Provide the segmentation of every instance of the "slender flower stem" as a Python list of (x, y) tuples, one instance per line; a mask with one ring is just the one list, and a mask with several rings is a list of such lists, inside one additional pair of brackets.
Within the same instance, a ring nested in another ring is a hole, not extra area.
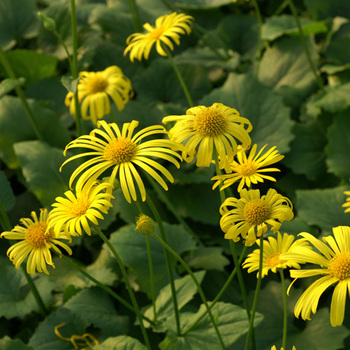
[(283, 269), (279, 269), (279, 273), (280, 273), (282, 287), (283, 299), (284, 310), (284, 314), (283, 321), (284, 319), (283, 326), (283, 331), (282, 346), (285, 350), (286, 349), (288, 322), (288, 318), (287, 299), (287, 293), (285, 280), (283, 272)]
[[(237, 268), (235, 267), (226, 281), (224, 285), (219, 292), (212, 302), (210, 304), (210, 309), (212, 309), (217, 302), (218, 301), (219, 301), (221, 297), (228, 287), (235, 276), (237, 271)], [(207, 311), (204, 311), (197, 319), (197, 320), (181, 333), (184, 335), (190, 331), (194, 326), (198, 324), (201, 319), (207, 314)], [(244, 246), (242, 253), (239, 259), (238, 264), (240, 265), (245, 256), (245, 253), (247, 248), (248, 247)]]
[(194, 105), (191, 97), (186, 84), (172, 56), (170, 51), (166, 45), (162, 45), (162, 47), (166, 53), (176, 74), (183, 90), (187, 100), (190, 107), (193, 107)]
[[(173, 272), (171, 264), (170, 258), (166, 249), (164, 249), (164, 253), (169, 280), (171, 290), (174, 309), (175, 318), (177, 331), (177, 335), (180, 336), (181, 332), (181, 329), (179, 313), (177, 298), (175, 286)], [(167, 242), (164, 228), (162, 220), (158, 211), (153, 202), (148, 194), (146, 200), (158, 224), (159, 229), (162, 239), (165, 243)]]
[[(60, 255), (55, 252), (56, 254), (62, 258), (74, 268), (79, 271), (79, 272), (90, 280), (117, 300), (128, 309), (136, 314), (135, 310), (131, 304), (130, 304), (121, 297), (111, 289), (111, 288), (100, 282), (96, 279), (83, 268), (79, 265), (72, 259), (64, 255)], [(148, 322), (149, 322), (154, 325), (154, 322), (152, 321), (147, 317), (141, 314), (142, 318)]]
[(258, 299), (260, 291), (262, 279), (263, 254), (263, 235), (261, 235), (260, 238), (260, 248), (259, 267), (257, 284), (256, 286), (254, 298), (249, 325), (248, 333), (246, 339), (245, 350), (248, 350), (251, 337), (252, 337), (254, 326), (254, 320), (258, 302)]
[(262, 17), (258, 4), (257, 0), (252, 0), (255, 10), (258, 22), (258, 52), (256, 70), (256, 77), (258, 77), (259, 73), (261, 56), (263, 48), (262, 37), (262, 23), (263, 25)]
[[(71, 6), (71, 26), (73, 46), (72, 61), (72, 74), (73, 80), (77, 79), (78, 77), (78, 73), (77, 52), (78, 48), (77, 29), (77, 20), (76, 11), (75, 0), (71, 0), (70, 2)], [(77, 132), (78, 136), (81, 136), (82, 134), (81, 119), (79, 102), (78, 97), (78, 89), (77, 89), (74, 94), (75, 112), (75, 116)]]
[[(45, 306), (36, 286), (31, 277), (26, 270), (23, 264), (22, 263), (21, 267), (31, 291), (42, 315), (45, 317), (48, 313), (45, 307)], [(0, 200), (0, 216), (3, 220), (1, 222), (1, 226), (2, 224), (4, 230), (9, 231), (11, 231), (12, 227), (11, 223), (5, 210)]]
[(294, 4), (293, 0), (288, 0), (288, 3), (293, 15), (295, 20), (297, 24), (301, 39), (304, 50), (311, 69), (314, 75), (319, 86), (322, 90), (324, 90), (324, 86), (322, 81), (320, 77), (317, 72), (317, 70), (313, 61), (312, 60), (307, 44), (305, 39), (300, 21), (298, 15), (297, 10)]
[(129, 9), (132, 17), (132, 21), (133, 23), (134, 29), (136, 32), (140, 32), (142, 29), (142, 24), (135, 0), (128, 0)]
[[(15, 88), (16, 93), (20, 100), (22, 104), (30, 122), (33, 129), (38, 140), (43, 141), (43, 138), (41, 134), (34, 118), (34, 116), (30, 108), (26, 98), (20, 85)], [(16, 76), (11, 66), (11, 65), (2, 49), (1, 45), (0, 48), (0, 61), (3, 66), (8, 77), (12, 79), (16, 79)]]
[(139, 307), (137, 302), (133, 291), (125, 268), (121, 258), (120, 257), (118, 253), (114, 247), (100, 229), (96, 225), (92, 224), (98, 234), (111, 251), (117, 262), (121, 270), (126, 286), (132, 302), (133, 306), (134, 309), (137, 316), (146, 345), (149, 350), (152, 350), (150, 344), (148, 336), (145, 328), (143, 323), (143, 319), (139, 309)]
[(196, 286), (200, 296), (206, 308), (208, 314), (216, 332), (221, 345), (222, 349), (226, 349), (226, 348), (216, 322), (213, 316), (204, 293), (197, 279), (188, 265), (180, 256), (176, 251), (175, 251), (166, 243), (158, 236), (154, 233), (153, 237), (169, 252), (177, 259), (191, 277)]

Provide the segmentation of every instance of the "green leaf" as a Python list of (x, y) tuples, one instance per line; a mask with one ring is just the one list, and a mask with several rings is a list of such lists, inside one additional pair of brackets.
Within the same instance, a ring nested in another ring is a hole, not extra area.
[[(37, 312), (39, 311), (38, 305), (27, 284), (27, 281), (22, 270), (21, 269), (17, 270), (9, 260), (0, 256), (0, 315), (9, 319), (16, 317), (23, 317), (34, 311)], [(42, 275), (38, 278), (33, 278), (36, 286), (43, 300), (44, 304), (51, 300), (51, 293), (53, 289), (53, 285), (46, 276)]]
[(228, 5), (232, 3), (232, 1), (228, 0), (176, 0), (175, 2), (175, 6), (180, 8), (191, 9), (200, 9), (204, 10), (205, 9), (209, 9), (223, 6)]
[[(311, 93), (316, 85), (316, 80), (309, 63), (301, 41), (299, 37), (295, 38), (284, 38), (279, 41), (273, 46), (265, 51), (260, 64), (259, 73), (259, 81), (270, 87), (283, 96), (287, 103), (290, 101), (292, 105), (293, 99), (297, 99), (297, 106), (299, 106), (301, 100)], [(317, 67), (318, 64), (318, 55), (314, 44), (309, 40), (308, 46), (312, 60)]]
[(79, 79), (80, 78), (75, 79), (71, 79), (73, 78), (67, 76), (63, 76), (61, 79), (61, 82), (62, 84), (66, 89), (69, 92), (75, 93), (76, 92)]
[(64, 306), (67, 310), (68, 309), (86, 321), (101, 329), (100, 337), (106, 338), (110, 336), (121, 335), (127, 332), (128, 324), (128, 317), (118, 315), (111, 300), (104, 291), (96, 287), (97, 288), (84, 289), (70, 299)]
[(56, 68), (58, 63), (58, 59), (56, 57), (36, 52), (31, 50), (17, 49), (6, 53), (6, 56), (9, 61), (11, 65), (16, 77), (21, 77), (25, 78), (27, 85), (35, 81), (54, 76), (57, 74)]
[[(10, 96), (4, 96), (0, 101), (0, 155), (9, 168), (14, 168), (18, 167), (18, 160), (14, 152), (13, 144), (17, 142), (36, 139), (35, 133), (19, 98)], [(53, 146), (64, 148), (69, 141), (69, 137), (67, 129), (61, 124), (56, 115), (52, 110), (42, 107), (35, 101), (31, 100), (27, 100), (39, 130), (43, 136), (44, 140)]]
[(333, 35), (330, 43), (327, 48), (326, 55), (328, 63), (337, 64), (341, 64), (345, 65), (349, 63), (350, 59), (350, 23), (344, 23), (337, 32)]
[(14, 79), (7, 78), (9, 79), (4, 79), (0, 84), (0, 98), (4, 96), (8, 93), (10, 92), (17, 87), (22, 85), (26, 82), (24, 78)]
[(224, 267), (228, 265), (230, 262), (223, 254), (222, 248), (218, 247), (209, 247), (201, 246), (196, 249), (188, 256), (186, 260), (191, 268), (199, 269), (214, 270), (224, 271)]
[(0, 44), (4, 51), (11, 49), (19, 40), (32, 38), (37, 34), (38, 20), (35, 14), (36, 10), (35, 0), (27, 0), (23, 2), (22, 0), (2, 0), (0, 3)]
[(28, 345), (33, 347), (36, 350), (72, 350), (73, 346), (71, 342), (59, 338), (54, 332), (54, 328), (65, 323), (59, 330), (60, 334), (64, 337), (69, 338), (73, 335), (82, 335), (85, 333), (85, 329), (88, 325), (88, 323), (78, 316), (73, 313), (69, 310), (64, 308), (60, 308), (53, 312), (42, 321), (36, 329), (34, 334), (30, 339)]
[(15, 204), (15, 197), (10, 184), (4, 172), (0, 170), (0, 202), (6, 211), (8, 211), (12, 209)]
[(6, 336), (1, 339), (0, 340), (0, 348), (3, 350), (35, 350), (31, 347), (26, 345), (19, 339), (12, 339), (7, 336)]
[(328, 136), (329, 142), (327, 148), (328, 155), (327, 159), (327, 163), (329, 170), (340, 177), (345, 178), (347, 181), (350, 177), (350, 163), (349, 154), (348, 150), (350, 149), (350, 140), (348, 131), (350, 130), (349, 109), (340, 114), (335, 116), (334, 121), (332, 125), (328, 131)]
[(98, 345), (94, 346), (94, 350), (147, 350), (147, 347), (141, 343), (137, 339), (124, 335), (116, 337), (111, 337), (105, 340), (105, 341)]
[[(217, 350), (222, 349), (215, 331), (207, 313), (190, 331), (177, 337), (176, 331), (175, 322), (167, 322), (169, 332), (165, 339), (159, 345), (160, 349), (165, 350), (197, 349), (206, 350)], [(232, 344), (248, 331), (249, 322), (248, 321), (246, 311), (238, 306), (218, 301), (212, 309), (212, 313), (217, 320), (218, 327), (226, 347)], [(203, 314), (207, 309), (202, 304), (197, 314), (191, 313), (180, 313), (180, 322), (182, 330), (184, 330), (195, 322), (199, 316)], [(255, 319), (255, 325), (258, 325), (262, 320), (261, 314), (256, 314)]]
[(208, 184), (208, 181), (216, 174), (214, 166), (208, 167), (197, 167), (194, 162), (189, 163), (183, 162), (180, 168), (172, 170), (172, 174), (174, 177), (176, 184), (185, 184), (204, 183)]
[(37, 141), (28, 141), (26, 142), (16, 143), (14, 146), (15, 151), (21, 163), (23, 174), (31, 190), (45, 207), (50, 207), (57, 196), (63, 196), (64, 192), (68, 190), (68, 177), (59, 172), (59, 168), (65, 159), (63, 155), (63, 151), (59, 149), (51, 147), (47, 144)]
[(283, 163), (291, 169), (297, 174), (305, 174), (308, 179), (315, 180), (321, 176), (326, 170), (326, 166), (325, 162), (326, 156), (324, 150), (327, 140), (324, 134), (324, 130), (322, 125), (316, 121), (308, 124), (309, 125), (300, 124), (296, 124), (293, 129), (296, 138), (291, 143), (291, 150), (285, 157)]
[[(262, 25), (262, 31), (261, 35), (263, 40), (273, 40), (285, 34), (294, 35), (299, 35), (299, 29), (296, 22), (294, 17), (291, 15), (282, 15), (278, 16), (267, 17), (266, 22)], [(307, 36), (328, 31), (327, 25), (324, 21), (316, 22), (311, 20), (307, 18), (300, 18), (301, 26), (302, 26), (303, 36)]]
[[(198, 292), (197, 288), (190, 275), (186, 275), (186, 276), (180, 279), (175, 279), (175, 286), (176, 294), (178, 302), (178, 310), (181, 310), (186, 304), (192, 300), (194, 295)], [(169, 283), (168, 285), (161, 289), (157, 297), (155, 302), (157, 314), (157, 321), (163, 321), (174, 313), (174, 309), (171, 288)], [(151, 306), (144, 311), (144, 315), (153, 320), (154, 318), (153, 306)], [(194, 274), (200, 285), (205, 275), (205, 271), (201, 271)], [(164, 331), (167, 329), (160, 325), (156, 325), (158, 331)]]
[(297, 205), (299, 217), (309, 225), (314, 225), (319, 227), (324, 232), (331, 233), (331, 228), (343, 225), (349, 225), (349, 214), (345, 214), (342, 205), (346, 199), (343, 191), (350, 190), (345, 187), (337, 187), (339, 188), (324, 189), (302, 190), (297, 191)]
[(304, 2), (306, 6), (308, 12), (316, 19), (322, 19), (340, 16), (343, 17), (350, 18), (350, 4), (348, 1), (338, 0), (333, 0), (331, 3), (327, 0), (305, 0)]
[(253, 76), (244, 74), (239, 75), (231, 73), (222, 87), (215, 89), (201, 100), (200, 103), (209, 106), (216, 102), (220, 102), (239, 111), (242, 116), (249, 119), (253, 125), (253, 129), (250, 134), (252, 138), (252, 143), (257, 143), (260, 148), (268, 143), (270, 147), (276, 146), (280, 153), (286, 153), (289, 149), (289, 143), (294, 137), (291, 131), (293, 123), (289, 115), (289, 108), (285, 107), (280, 96), (278, 96), (269, 88), (257, 81)]
[[(160, 59), (153, 60), (148, 68), (138, 76), (138, 80), (135, 83), (135, 90), (140, 98), (147, 100), (147, 102), (153, 101), (153, 103), (179, 103), (184, 105), (188, 105), (186, 98), (173, 68), (168, 60)], [(211, 86), (207, 76), (206, 70), (202, 67), (190, 65), (177, 65), (190, 93), (193, 101), (197, 101), (202, 95), (210, 91)]]
[[(139, 285), (140, 289), (150, 295), (151, 289), (147, 250), (146, 242), (146, 238), (135, 230), (135, 225), (128, 225), (111, 234), (110, 241), (120, 256), (124, 263), (136, 276), (136, 281)], [(187, 232), (177, 225), (171, 225), (164, 222), (164, 227), (166, 234), (168, 244), (179, 254), (194, 249), (195, 245), (195, 241), (191, 238)], [(154, 273), (155, 285), (156, 292), (169, 283), (167, 274), (163, 248), (154, 238), (150, 237), (150, 242)], [(175, 266), (175, 259), (171, 257), (171, 261)]]

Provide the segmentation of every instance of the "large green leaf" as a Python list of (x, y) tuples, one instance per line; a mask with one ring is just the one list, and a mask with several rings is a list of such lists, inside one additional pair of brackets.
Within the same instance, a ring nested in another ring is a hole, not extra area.
[(75, 314), (79, 316), (86, 321), (101, 329), (101, 333), (100, 334), (101, 338), (106, 338), (110, 336), (121, 335), (127, 332), (128, 324), (128, 317), (118, 315), (111, 300), (102, 289), (95, 287), (97, 288), (84, 289), (70, 299), (64, 306)]
[[(141, 290), (149, 294), (151, 291), (151, 287), (148, 260), (146, 241), (146, 237), (135, 230), (135, 225), (128, 225), (121, 228), (117, 231), (111, 234), (110, 241), (121, 257), (124, 263), (136, 276), (136, 281), (139, 285)], [(180, 226), (164, 223), (164, 227), (168, 243), (178, 254), (194, 249), (195, 243), (193, 239)], [(168, 284), (168, 278), (164, 254), (162, 246), (153, 238), (149, 236), (150, 240), (151, 252), (153, 264), (155, 284), (156, 291)], [(171, 258), (172, 263), (175, 264), (174, 258)]]
[[(309, 63), (303, 46), (300, 37), (295, 38), (283, 38), (270, 48), (266, 50), (262, 58), (259, 70), (259, 80), (266, 85), (272, 88), (283, 96), (287, 103), (299, 105), (301, 99), (307, 96), (314, 88), (316, 84), (316, 80)], [(314, 44), (309, 40), (308, 47), (314, 64), (318, 65), (318, 55)]]
[(147, 347), (144, 345), (138, 340), (125, 335), (120, 335), (122, 336), (115, 337), (111, 337), (105, 340), (105, 341), (98, 345), (94, 346), (94, 350), (147, 350)]
[(222, 87), (215, 89), (201, 100), (200, 103), (209, 106), (216, 102), (220, 102), (239, 111), (242, 116), (249, 119), (253, 125), (253, 129), (250, 134), (252, 138), (252, 143), (257, 143), (260, 147), (265, 145), (276, 146), (280, 153), (286, 153), (289, 149), (289, 143), (294, 137), (291, 130), (293, 123), (289, 115), (289, 108), (285, 107), (280, 96), (278, 96), (269, 88), (257, 81), (253, 76), (244, 74), (239, 75), (231, 73)]
[(12, 209), (15, 203), (15, 197), (12, 190), (11, 186), (4, 172), (0, 170), (0, 202), (6, 212)]
[(327, 48), (326, 55), (328, 63), (337, 64), (348, 64), (350, 60), (350, 23), (348, 22), (343, 24), (337, 32), (332, 36), (332, 40)]
[(20, 339), (16, 339), (14, 340), (10, 338), (7, 336), (6, 336), (1, 339), (0, 340), (0, 348), (3, 350), (34, 350), (33, 348), (24, 344)]
[[(23, 317), (34, 311), (38, 312), (39, 311), (37, 303), (27, 284), (27, 281), (22, 270), (17, 270), (5, 257), (0, 257), (0, 315), (9, 319), (16, 317)], [(45, 275), (41, 277), (33, 280), (45, 304), (51, 300), (51, 293), (54, 286)]]
[(208, 270), (215, 270), (224, 271), (224, 267), (228, 265), (230, 262), (223, 254), (222, 248), (218, 247), (212, 247), (200, 246), (189, 255), (186, 260), (190, 267), (198, 269), (201, 268)]
[(51, 147), (49, 145), (39, 141), (28, 141), (26, 142), (16, 143), (14, 146), (15, 151), (21, 163), (23, 174), (31, 190), (45, 207), (50, 207), (57, 196), (63, 196), (65, 191), (68, 189), (68, 177), (59, 172), (59, 168), (62, 164), (64, 160), (63, 151), (59, 149)]
[(334, 121), (332, 125), (328, 131), (328, 136), (329, 142), (327, 148), (328, 153), (327, 162), (330, 171), (339, 176), (348, 180), (350, 177), (350, 159), (348, 150), (350, 149), (350, 139), (349, 134), (350, 126), (349, 109), (340, 114), (335, 116)]
[(334, 0), (331, 2), (327, 0), (304, 0), (305, 4), (308, 11), (315, 19), (323, 19), (333, 17), (337, 17), (337, 16), (350, 18), (350, 4), (348, 1), (338, 0)]
[(32, 38), (37, 34), (38, 24), (38, 20), (35, 14), (36, 10), (35, 0), (28, 0), (24, 1), (20, 0), (2, 0), (0, 3), (0, 45), (5, 50), (11, 49), (17, 42), (23, 38)]
[(174, 5), (180, 8), (193, 9), (209, 9), (223, 6), (228, 5), (232, 3), (232, 1), (228, 0), (176, 0)]
[[(175, 323), (169, 320), (167, 323), (169, 331), (167, 336), (159, 345), (160, 349), (165, 350), (199, 349), (204, 350), (213, 350), (222, 349), (218, 339), (217, 335), (207, 313), (191, 330), (181, 336), (177, 336)], [(216, 320), (222, 338), (226, 347), (230, 346), (248, 331), (249, 324), (246, 311), (238, 306), (222, 302), (218, 302), (212, 309), (212, 313)], [(203, 314), (206, 310), (205, 306), (201, 305), (200, 309), (196, 314), (192, 313), (184, 313), (180, 314), (180, 322), (182, 330), (184, 330), (195, 322), (199, 316)], [(255, 325), (258, 325), (262, 320), (262, 316), (256, 313), (255, 320)]]
[(308, 224), (317, 226), (324, 232), (330, 233), (332, 228), (342, 225), (349, 225), (349, 214), (345, 214), (342, 205), (346, 199), (344, 191), (349, 189), (345, 187), (337, 187), (339, 188), (324, 189), (302, 190), (297, 191), (297, 205), (299, 217)]
[(0, 98), (4, 96), (8, 93), (10, 92), (17, 87), (22, 85), (26, 82), (24, 78), (14, 79), (7, 78), (9, 79), (4, 79), (0, 84)]
[[(175, 285), (176, 295), (178, 303), (178, 310), (181, 310), (188, 302), (192, 300), (193, 296), (198, 292), (197, 287), (192, 279), (190, 275), (186, 275), (186, 276), (180, 279), (175, 280)], [(174, 314), (174, 308), (171, 288), (169, 284), (161, 289), (156, 299), (155, 303), (157, 315), (157, 320), (162, 321), (169, 317), (170, 315)], [(154, 318), (154, 310), (152, 305), (144, 311), (144, 315), (153, 320)], [(201, 284), (205, 274), (205, 271), (201, 271), (194, 274), (198, 282)], [(157, 330), (161, 329), (165, 332), (166, 328), (160, 328), (157, 323)]]

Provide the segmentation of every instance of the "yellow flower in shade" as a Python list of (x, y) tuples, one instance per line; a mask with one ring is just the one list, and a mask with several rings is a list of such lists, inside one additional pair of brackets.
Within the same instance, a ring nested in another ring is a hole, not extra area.
[[(270, 270), (274, 273), (276, 273), (278, 269), (285, 269), (289, 267), (300, 269), (300, 264), (292, 260), (287, 260), (279, 258), (281, 254), (286, 253), (290, 251), (296, 246), (300, 245), (308, 247), (309, 245), (308, 243), (301, 240), (294, 241), (295, 237), (286, 233), (282, 236), (278, 231), (277, 238), (270, 236), (265, 240), (263, 242), (263, 258), (262, 277), (266, 276)], [(242, 266), (248, 269), (248, 273), (259, 270), (260, 248), (253, 251), (245, 260)], [(260, 240), (256, 240), (257, 243), (260, 247)], [(258, 272), (257, 275), (258, 278)]]
[[(277, 350), (276, 346), (274, 344), (271, 348), (271, 350)], [(292, 350), (296, 350), (296, 347), (294, 346), (293, 345)], [(282, 348), (281, 346), (280, 350), (284, 350), (283, 346)]]
[(220, 103), (214, 103), (211, 107), (199, 106), (191, 108), (186, 111), (186, 115), (174, 116), (168, 116), (163, 119), (164, 124), (175, 121), (175, 126), (169, 130), (169, 138), (178, 143), (182, 143), (186, 146), (183, 155), (184, 159), (188, 162), (192, 161), (198, 147), (197, 161), (196, 165), (199, 167), (209, 167), (213, 159), (213, 152), (215, 147), (218, 156), (220, 169), (225, 168), (227, 172), (231, 172), (230, 164), (232, 163), (238, 147), (235, 138), (241, 142), (243, 148), (249, 147), (251, 143), (251, 139), (248, 133), (252, 130), (252, 126), (248, 119), (241, 117), (237, 110), (226, 106)]
[[(303, 240), (312, 244), (314, 249), (311, 250), (303, 246), (296, 247), (289, 253), (283, 254), (282, 259), (291, 259), (297, 262), (311, 263), (319, 266), (313, 269), (290, 270), (291, 277), (296, 279), (314, 276), (323, 275), (309, 286), (296, 303), (294, 313), (297, 318), (301, 315), (304, 320), (310, 320), (310, 316), (311, 312), (316, 313), (319, 300), (324, 291), (332, 285), (335, 285), (332, 297), (330, 311), (330, 322), (333, 327), (342, 325), (344, 318), (347, 294), (350, 290), (350, 227), (346, 226), (340, 226), (333, 229), (333, 236), (328, 236), (323, 238), (323, 242), (310, 234), (305, 232), (299, 234)], [(290, 290), (291, 284), (288, 291)]]
[(265, 145), (256, 155), (257, 147), (256, 143), (251, 150), (248, 157), (243, 149), (236, 154), (237, 162), (235, 159), (230, 165), (232, 173), (224, 175), (213, 176), (212, 180), (217, 180), (213, 187), (214, 190), (219, 184), (223, 184), (220, 190), (227, 188), (237, 181), (241, 180), (238, 187), (238, 192), (240, 192), (244, 186), (250, 187), (252, 184), (256, 184), (265, 180), (276, 181), (275, 178), (261, 173), (266, 172), (279, 172), (279, 168), (266, 168), (266, 167), (279, 161), (285, 157), (279, 154), (277, 150), (273, 147), (266, 152), (261, 157), (261, 154), (267, 145)]
[[(100, 72), (88, 72), (84, 71), (79, 73), (78, 94), (79, 103), (81, 103), (81, 114), (84, 119), (88, 120), (90, 119), (96, 126), (97, 120), (110, 113), (111, 108), (109, 96), (114, 101), (119, 111), (123, 110), (126, 104), (132, 96), (133, 92), (130, 80), (125, 76), (120, 68), (116, 66), (111, 66)], [(70, 114), (75, 115), (75, 109), (74, 94), (70, 91), (66, 96), (65, 101), (65, 105), (70, 107)]]
[(127, 201), (131, 204), (131, 197), (135, 202), (137, 199), (137, 194), (135, 186), (135, 180), (141, 195), (142, 201), (146, 201), (146, 191), (142, 179), (138, 172), (137, 168), (141, 168), (151, 176), (166, 190), (168, 189), (167, 185), (161, 175), (167, 178), (170, 182), (174, 181), (173, 177), (165, 167), (152, 158), (158, 158), (172, 163), (179, 169), (181, 157), (174, 149), (179, 149), (179, 145), (172, 141), (165, 139), (153, 139), (140, 143), (144, 138), (156, 134), (168, 134), (163, 126), (159, 125), (152, 126), (145, 128), (133, 135), (134, 130), (139, 124), (136, 120), (123, 125), (121, 131), (116, 123), (108, 124), (104, 121), (99, 121), (97, 125), (103, 127), (105, 131), (99, 129), (95, 129), (88, 135), (81, 136), (67, 145), (65, 151), (72, 148), (84, 148), (89, 150), (88, 152), (76, 155), (70, 158), (64, 162), (61, 168), (68, 162), (75, 159), (86, 156), (92, 156), (92, 158), (80, 165), (73, 173), (70, 179), (70, 186), (76, 177), (81, 174), (76, 185), (78, 189), (87, 181), (96, 179), (109, 168), (113, 168), (109, 179), (109, 183), (113, 184), (118, 172), (119, 174), (119, 182), (123, 193)]
[(172, 40), (178, 45), (180, 44), (180, 34), (191, 34), (193, 16), (186, 15), (184, 14), (177, 14), (175, 11), (173, 14), (162, 16), (156, 19), (155, 28), (148, 23), (144, 24), (143, 26), (147, 33), (135, 33), (129, 36), (126, 42), (128, 45), (124, 52), (124, 56), (130, 51), (130, 59), (133, 63), (135, 59), (142, 60), (142, 57), (148, 58), (153, 45), (156, 44), (156, 49), (159, 54), (163, 56), (168, 56), (162, 46), (162, 44), (173, 50), (174, 46)]
[(63, 239), (71, 241), (70, 237), (62, 232), (55, 234), (52, 229), (47, 230), (48, 228), (48, 213), (47, 209), (40, 209), (40, 214), (39, 219), (34, 211), (31, 214), (32, 218), (22, 218), (20, 221), (24, 227), (17, 225), (10, 231), (3, 232), (0, 236), (12, 240), (20, 240), (20, 242), (15, 243), (8, 249), (7, 254), (17, 269), (22, 263), (28, 255), (27, 266), (27, 272), (34, 275), (36, 271), (49, 274), (46, 264), (54, 266), (50, 250), (51, 249), (61, 255), (61, 250), (56, 246), (59, 246), (66, 250), (69, 254), (73, 254), (71, 248), (59, 240)]
[(289, 199), (279, 194), (273, 189), (269, 189), (266, 195), (260, 196), (260, 190), (249, 190), (243, 189), (240, 193), (241, 198), (238, 199), (233, 197), (227, 198), (220, 208), (220, 212), (221, 216), (220, 223), (221, 228), (225, 234), (225, 239), (232, 239), (235, 243), (240, 240), (240, 234), (245, 240), (245, 245), (250, 246), (254, 244), (257, 237), (259, 237), (268, 230), (268, 226), (274, 234), (279, 230), (283, 222), (291, 220), (294, 216), (292, 209), (293, 207)]
[(54, 207), (49, 215), (48, 224), (49, 228), (53, 228), (55, 233), (63, 230), (66, 234), (74, 236), (82, 235), (84, 231), (89, 235), (91, 235), (91, 231), (89, 221), (98, 226), (98, 219), (104, 219), (102, 214), (107, 214), (110, 207), (112, 207), (111, 200), (113, 197), (111, 193), (112, 189), (112, 185), (109, 183), (99, 183), (96, 181), (87, 181), (81, 189), (77, 188), (74, 194), (71, 190), (64, 192), (65, 197), (57, 197), (52, 207)]
[(346, 208), (344, 212), (346, 212), (344, 213), (350, 212), (350, 191), (345, 191), (344, 194), (348, 196), (349, 196), (346, 200), (346, 202), (341, 206), (344, 207)]

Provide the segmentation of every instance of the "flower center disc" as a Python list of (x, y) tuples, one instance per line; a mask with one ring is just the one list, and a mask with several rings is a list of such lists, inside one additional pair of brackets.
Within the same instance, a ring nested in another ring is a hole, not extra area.
[(350, 278), (350, 253), (346, 252), (347, 253), (341, 253), (334, 257), (330, 263), (328, 268), (331, 272), (331, 276), (332, 275), (340, 280), (344, 280), (345, 279)]
[(25, 239), (28, 244), (35, 248), (43, 248), (47, 245), (44, 243), (49, 241), (51, 237), (51, 233), (45, 234), (47, 228), (47, 224), (45, 223), (34, 223), (28, 227), (27, 231), (25, 235)]
[(256, 171), (257, 169), (255, 165), (255, 164), (250, 163), (247, 163), (240, 165), (239, 170), (240, 174), (244, 176), (249, 176), (253, 175)]
[(160, 28), (154, 28), (151, 32), (150, 31), (148, 35), (149, 39), (156, 40), (158, 40), (163, 33), (164, 32), (164, 28), (162, 27), (158, 27)]
[(267, 265), (271, 267), (272, 268), (278, 265), (286, 262), (288, 260), (281, 260), (279, 259), (280, 255), (280, 253), (276, 253), (267, 258), (266, 261)]
[(86, 88), (87, 94), (92, 94), (100, 92), (104, 92), (108, 85), (108, 81), (102, 76), (97, 74), (94, 76), (89, 78), (86, 83)]
[(91, 203), (85, 199), (81, 198), (77, 200), (79, 201), (75, 203), (74, 204), (71, 208), (71, 214), (75, 217), (80, 217), (83, 215), (85, 215), (90, 206)]
[(244, 206), (243, 214), (247, 222), (251, 224), (257, 225), (261, 224), (265, 221), (270, 218), (271, 212), (271, 208), (269, 204), (263, 200), (261, 199), (254, 199), (250, 201)]
[(114, 139), (105, 149), (104, 154), (104, 158), (114, 164), (119, 164), (129, 162), (132, 158), (134, 156), (137, 145), (132, 141), (128, 139), (127, 139), (117, 138), (119, 139)]
[(226, 125), (226, 121), (224, 117), (219, 113), (217, 111), (209, 108), (203, 110), (195, 116), (194, 121), (194, 128), (200, 135), (205, 136), (213, 136), (221, 134), (225, 131)]

